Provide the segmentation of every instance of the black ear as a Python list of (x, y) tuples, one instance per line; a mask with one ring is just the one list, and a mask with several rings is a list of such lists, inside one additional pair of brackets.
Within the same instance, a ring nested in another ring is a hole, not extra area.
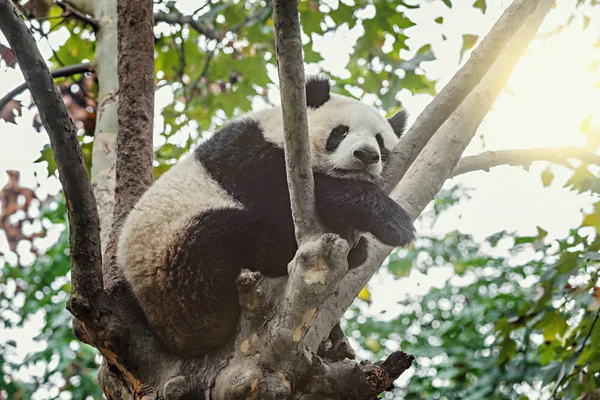
[(326, 77), (314, 75), (307, 78), (306, 85), (306, 97), (307, 107), (314, 108), (318, 108), (328, 101), (330, 98), (330, 83), (328, 78)]
[(400, 138), (404, 132), (406, 128), (407, 122), (407, 118), (408, 116), (405, 110), (401, 110), (391, 117), (387, 119), (393, 129), (395, 134)]

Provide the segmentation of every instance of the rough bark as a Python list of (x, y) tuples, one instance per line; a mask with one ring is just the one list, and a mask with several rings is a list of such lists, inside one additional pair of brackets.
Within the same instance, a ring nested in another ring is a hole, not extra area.
[(9, 0), (1, 0), (0, 5), (0, 28), (8, 41), (16, 57), (30, 92), (37, 107), (43, 124), (49, 136), (61, 184), (63, 188), (68, 212), (72, 269), (72, 292), (70, 304), (76, 314), (92, 306), (93, 301), (103, 292), (99, 228), (99, 221), (94, 198), (74, 126), (46, 64), (36, 45), (35, 40), (26, 27), (22, 15)]
[(301, 34), (297, 0), (275, 0), (273, 4), (274, 10), (274, 18), (276, 53), (280, 85), (284, 132), (284, 147), (288, 185), (290, 197), (297, 242), (301, 244), (303, 239), (322, 230), (318, 228), (315, 209), (314, 186), (310, 150), (306, 104), (305, 79)]
[(117, 24), (118, 36), (118, 56), (119, 98), (117, 111), (119, 131), (117, 142), (116, 180), (112, 229), (108, 242), (104, 267), (104, 278), (106, 289), (109, 293), (117, 286), (123, 283), (122, 272), (115, 266), (115, 255), (118, 234), (127, 215), (136, 202), (153, 182), (153, 146), (154, 90), (154, 43), (152, 2), (144, 0), (117, 0), (118, 18)]
[(538, 4), (539, 0), (515, 0), (505, 11), (476, 49), (472, 53), (468, 61), (459, 69), (448, 83), (435, 97), (419, 116), (397, 145), (391, 155), (390, 161), (385, 173), (388, 190), (396, 186), (413, 163), (418, 155), (435, 133), (479, 82), (487, 72), (513, 35), (524, 22)]
[[(77, 64), (63, 67), (55, 69), (49, 74), (54, 78), (67, 77), (81, 73), (90, 72), (94, 71), (90, 63), (80, 63), (82, 64)], [(16, 96), (20, 94), (26, 90), (29, 83), (25, 82), (18, 86), (13, 89), (0, 99), (0, 111)]]
[[(45, 98), (36, 102), (48, 131), (59, 149), (55, 155), (67, 197), (70, 201), (74, 183), (86, 204), (68, 202), (70, 223), (86, 227), (86, 232), (75, 229), (70, 232), (77, 240), (72, 241), (74, 298), (87, 301), (71, 301), (76, 336), (99, 349), (105, 359), (98, 375), (108, 399), (134, 398), (138, 399), (237, 398), (312, 399), (334, 396), (339, 399), (373, 399), (411, 365), (413, 357), (399, 351), (377, 364), (322, 358), (316, 354), (354, 298), (392, 250), (371, 240), (372, 257), (367, 265), (347, 272), (348, 242), (334, 234), (300, 236), (300, 248), (290, 264), (288, 277), (268, 279), (255, 272), (242, 271), (237, 281), (242, 309), (237, 338), (221, 349), (198, 359), (180, 359), (164, 351), (155, 338), (137, 306), (119, 284), (123, 282), (115, 269), (113, 256), (119, 225), (138, 198), (152, 181), (153, 51), (151, 2), (119, 0), (119, 135), (114, 218), (115, 225), (110, 236), (105, 280), (111, 303), (105, 303), (100, 264), (99, 223), (93, 196), (85, 171), (73, 128), (64, 121), (64, 107), (33, 41), (21, 19), (13, 21), (14, 7), (6, 0), (0, 0), (0, 28), (30, 39), (24, 48), (19, 40), (10, 46), (22, 50), (15, 52), (32, 91)], [(523, 28), (513, 36), (509, 28), (504, 33), (514, 37), (476, 88), (468, 90), (460, 107), (450, 101), (449, 121), (432, 128), (438, 132), (420, 154), (392, 196), (417, 216), (453, 171), (459, 158), (512, 68), (513, 63), (532, 37), (552, 2), (543, 0)], [(279, 30), (298, 29), (297, 25), (278, 24), (278, 40), (295, 36)], [(290, 122), (285, 129), (303, 120), (293, 118), (295, 111), (286, 107), (283, 117)], [(100, 293), (101, 300), (78, 296), (91, 290)], [(298, 88), (288, 84), (282, 91), (303, 92), (304, 78)], [(296, 2), (292, 1), (285, 5), (294, 17)], [(290, 151), (286, 158), (289, 167), (297, 155)], [(49, 121), (44, 118), (51, 111), (60, 118)], [(34, 62), (19, 59), (35, 53)], [(77, 160), (71, 171), (66, 169), (72, 159)], [(455, 77), (448, 85), (454, 85), (463, 78)], [(282, 92), (282, 104), (291, 99)], [(292, 142), (299, 138), (289, 135), (285, 141)], [(51, 96), (47, 91), (48, 87), (55, 88)], [(31, 76), (40, 67), (43, 71)]]

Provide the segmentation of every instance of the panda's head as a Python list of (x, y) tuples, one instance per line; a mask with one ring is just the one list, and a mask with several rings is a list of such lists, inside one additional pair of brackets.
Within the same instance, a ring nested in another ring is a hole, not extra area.
[(377, 180), (381, 175), (383, 168), (389, 157), (391, 151), (403, 133), (406, 125), (406, 113), (402, 110), (388, 120), (374, 108), (352, 98), (331, 93), (329, 79), (317, 76), (312, 76), (307, 79), (306, 90), (308, 125), (311, 144), (312, 161), (315, 169), (333, 176), (372, 180)]

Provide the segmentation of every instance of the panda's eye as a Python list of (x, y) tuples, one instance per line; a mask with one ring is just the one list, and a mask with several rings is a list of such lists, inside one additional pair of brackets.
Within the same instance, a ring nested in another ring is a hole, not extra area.
[(338, 125), (331, 131), (327, 140), (326, 145), (326, 150), (330, 152), (335, 151), (340, 144), (347, 135), (349, 131), (349, 127), (345, 125)]
[(339, 125), (332, 130), (331, 135), (339, 136), (344, 137), (348, 134), (349, 130), (349, 127), (344, 125)]

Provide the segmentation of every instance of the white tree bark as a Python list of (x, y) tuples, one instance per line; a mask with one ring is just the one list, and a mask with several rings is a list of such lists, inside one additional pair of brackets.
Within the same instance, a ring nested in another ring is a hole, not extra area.
[(572, 147), (565, 148), (547, 148), (525, 149), (518, 149), (491, 151), (472, 156), (464, 157), (460, 160), (452, 172), (452, 177), (471, 172), (483, 170), (486, 171), (493, 167), (502, 165), (519, 166), (527, 167), (536, 161), (546, 161), (568, 167), (572, 167), (568, 160), (574, 159), (582, 161), (588, 164), (600, 165), (600, 156), (590, 151)]
[(96, 48), (95, 57), (93, 62), (99, 84), (97, 118), (93, 146), (91, 176), (94, 192), (97, 202), (101, 226), (102, 254), (105, 254), (109, 235), (112, 225), (114, 201), (117, 127), (118, 87), (117, 62), (117, 0), (103, 0), (94, 2), (94, 15), (97, 20), (99, 28), (96, 34)]

